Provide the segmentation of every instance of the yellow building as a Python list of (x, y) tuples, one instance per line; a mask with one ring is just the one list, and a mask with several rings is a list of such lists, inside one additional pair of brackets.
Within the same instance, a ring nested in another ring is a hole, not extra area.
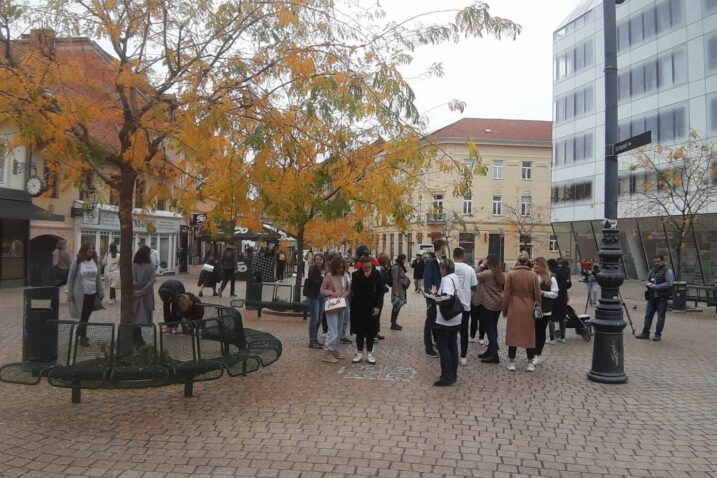
[(529, 250), (531, 256), (557, 257), (557, 246), (550, 223), (550, 198), (552, 147), (551, 142), (552, 122), (538, 121), (465, 118), (429, 134), (427, 141), (438, 148), (438, 155), (446, 155), (455, 160), (471, 162), (468, 143), (476, 143), (486, 174), (474, 176), (470, 195), (456, 197), (453, 192), (459, 177), (431, 168), (423, 172), (420, 183), (410, 199), (414, 212), (414, 220), (406, 232), (390, 227), (375, 227), (377, 252), (384, 251), (394, 258), (401, 253), (407, 254), (410, 259), (420, 251), (420, 246), (430, 245), (434, 239), (442, 238), (447, 241), (451, 249), (459, 245), (466, 250), (466, 262), (473, 263), (491, 252), (511, 266), (521, 249)]

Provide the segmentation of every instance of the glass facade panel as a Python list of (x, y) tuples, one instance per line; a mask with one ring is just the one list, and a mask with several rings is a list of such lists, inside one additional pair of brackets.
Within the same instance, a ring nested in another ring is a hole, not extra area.
[(571, 229), (570, 223), (554, 223), (553, 228), (557, 241), (561, 257), (569, 260), (571, 264), (571, 270), (575, 273), (577, 273), (577, 269), (575, 265), (578, 261), (574, 238)]
[(652, 265), (652, 259), (657, 255), (663, 255), (668, 264), (672, 265), (672, 261), (669, 250), (662, 223), (659, 218), (639, 218), (638, 223), (643, 245), (648, 263)]
[[(673, 224), (668, 221), (664, 224), (667, 232), (668, 245), (669, 245), (672, 258), (670, 265), (675, 273), (676, 277), (691, 283), (702, 283), (702, 276), (692, 233), (691, 230), (687, 232), (684, 243), (682, 247), (682, 255), (679, 254), (679, 234)], [(681, 260), (681, 273), (678, 271)]]
[(645, 277), (648, 271), (644, 256), (644, 252), (637, 224), (635, 219), (622, 219), (618, 221), (620, 233), (620, 244), (623, 255), (623, 262), (626, 278), (633, 279), (641, 279)]
[(706, 284), (713, 284), (717, 283), (717, 214), (708, 214), (700, 217), (698, 221), (694, 224), (694, 233), (696, 240), (698, 253), (704, 276), (704, 280)]
[(578, 253), (580, 259), (589, 259), (598, 260), (598, 250), (594, 234), (589, 221), (573, 222), (573, 228), (577, 245)]

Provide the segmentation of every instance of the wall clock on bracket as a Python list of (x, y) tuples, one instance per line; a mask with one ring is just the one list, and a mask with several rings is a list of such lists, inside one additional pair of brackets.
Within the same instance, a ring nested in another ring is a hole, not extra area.
[(43, 193), (46, 189), (47, 185), (45, 180), (35, 175), (29, 177), (26, 183), (26, 191), (33, 197), (37, 197)]

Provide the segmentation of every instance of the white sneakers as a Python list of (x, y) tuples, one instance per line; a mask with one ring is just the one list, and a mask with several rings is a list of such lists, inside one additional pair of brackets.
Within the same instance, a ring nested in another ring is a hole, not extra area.
[(534, 372), (535, 370), (535, 366), (532, 362), (530, 363), (529, 363), (526, 369), (527, 372)]
[(511, 371), (516, 371), (516, 367), (514, 362), (512, 361), (510, 361), (508, 366), (508, 370)]
[(461, 357), (460, 359), (459, 357), (459, 363), (464, 366), (467, 365), (467, 359), (465, 357)]
[(469, 337), (469, 342), (472, 343), (476, 343), (476, 341), (475, 337)]
[(537, 366), (540, 361), (540, 357), (539, 355), (535, 355), (531, 361), (533, 366)]
[(358, 352), (354, 355), (354, 356), (352, 360), (353, 363), (360, 363), (363, 358), (362, 353)]
[[(526, 368), (527, 373), (528, 372), (534, 372), (536, 367), (535, 367), (537, 355), (533, 360), (529, 362)], [(512, 371), (510, 372), (516, 371), (516, 367), (514, 362), (510, 360), (508, 367), (508, 371)]]
[(479, 339), (478, 343), (481, 345), (485, 345), (486, 344), (486, 340), (484, 339)]
[(547, 339), (545, 342), (546, 344), (551, 345), (555, 345), (556, 343), (557, 342), (553, 339)]
[(372, 353), (370, 351), (367, 355), (367, 362), (370, 364), (376, 364), (376, 361)]
[(563, 338), (559, 338), (561, 339), (558, 339), (558, 342), (562, 344), (565, 344), (566, 342), (567, 341)]

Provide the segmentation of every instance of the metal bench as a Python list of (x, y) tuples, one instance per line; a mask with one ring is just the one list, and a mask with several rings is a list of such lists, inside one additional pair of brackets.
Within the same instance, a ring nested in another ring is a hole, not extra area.
[(687, 286), (686, 301), (694, 301), (695, 307), (697, 307), (700, 302), (704, 303), (709, 307), (715, 306), (715, 311), (717, 314), (717, 285), (710, 285), (688, 284)]
[[(295, 286), (287, 284), (265, 283), (248, 283), (247, 288), (254, 288), (251, 292), (247, 290), (247, 298), (245, 301), (245, 307), (250, 310), (257, 310), (257, 317), (261, 317), (262, 309), (266, 309), (283, 312), (292, 312), (301, 313), (306, 321), (309, 311), (308, 301), (301, 299), (300, 292), (297, 294)], [(294, 296), (299, 294), (299, 298)]]
[[(142, 325), (105, 323), (92, 323), (80, 324), (75, 321), (48, 321), (45, 326), (52, 331), (57, 330), (57, 356), (43, 362), (20, 362), (0, 367), (0, 381), (17, 384), (36, 385), (45, 377), (51, 386), (72, 389), (72, 403), (80, 403), (82, 389), (110, 388), (114, 389), (151, 387), (183, 383), (185, 396), (192, 396), (194, 382), (220, 379), (225, 371), (231, 378), (256, 371), (278, 360), (282, 352), (281, 342), (270, 334), (250, 329), (244, 329), (240, 312), (233, 307), (205, 304), (205, 316), (203, 320)], [(78, 334), (84, 330), (90, 346), (81, 346)]]

